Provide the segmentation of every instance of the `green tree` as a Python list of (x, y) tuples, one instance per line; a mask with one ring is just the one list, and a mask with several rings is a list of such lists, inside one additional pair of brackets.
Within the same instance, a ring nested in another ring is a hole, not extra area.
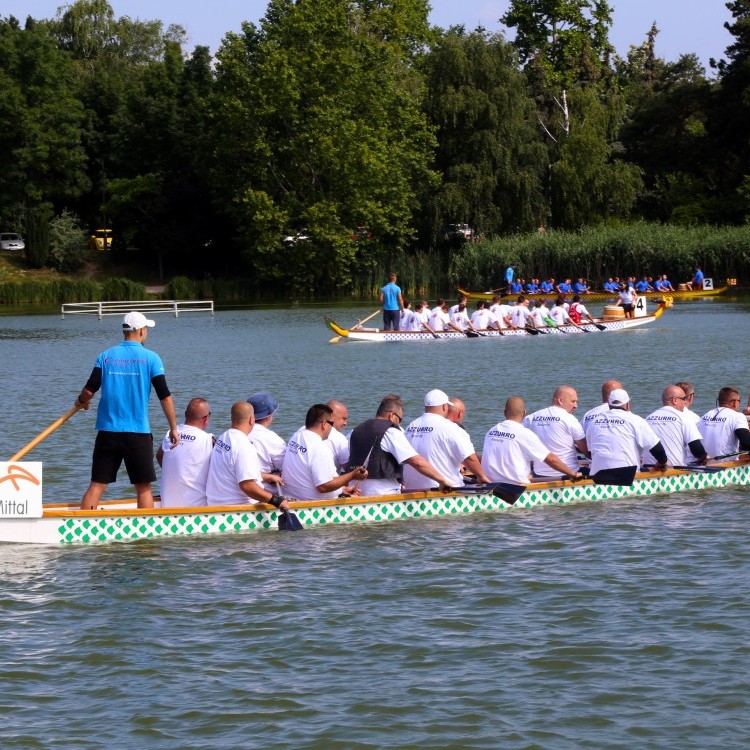
[(750, 0), (735, 0), (725, 3), (734, 20), (723, 25), (735, 39), (726, 50), (727, 59), (715, 64), (719, 72), (719, 83), (712, 101), (707, 126), (711, 140), (716, 147), (711, 172), (714, 179), (717, 214), (716, 221), (735, 223), (747, 222), (750, 215), (750, 205), (747, 186), (750, 181), (750, 146), (747, 135), (750, 128)]
[(528, 92), (526, 79), (519, 69), (514, 49), (501, 35), (492, 35), (480, 29), (468, 34), (460, 27), (454, 27), (441, 35), (422, 62), (427, 84), (425, 108), (429, 118), (438, 128), (436, 167), (443, 176), (442, 186), (429, 201), (427, 211), (432, 239), (436, 241), (443, 225), (458, 221), (470, 223), (481, 236), (535, 228), (547, 216), (543, 181), (547, 164), (547, 152), (540, 139), (534, 103)]
[(79, 196), (89, 186), (84, 173), (85, 153), (82, 144), (83, 109), (75, 94), (70, 63), (66, 55), (57, 49), (54, 38), (46, 26), (29, 19), (25, 28), (21, 29), (17, 21), (12, 18), (0, 21), (0, 89), (4, 93), (0, 98), (0, 173), (3, 177), (3, 188), (0, 192), (0, 217), (15, 217), (42, 204), (60, 205)]
[[(229, 34), (218, 54), (216, 107), (217, 139), (213, 177), (217, 200), (229, 210), (244, 264), (263, 279), (276, 279), (302, 289), (329, 290), (347, 285), (351, 269), (373, 263), (376, 244), (397, 249), (405, 247), (412, 236), (412, 222), (419, 196), (436, 177), (428, 168), (435, 137), (419, 108), (421, 80), (412, 67), (412, 51), (429, 39), (426, 3), (421, 0), (402, 2), (323, 0), (313, 3), (272, 0), (259, 28), (245, 23), (242, 34)], [(284, 229), (305, 226), (312, 232), (313, 240), (284, 248), (279, 240)], [(356, 226), (367, 226), (379, 242), (354, 244), (349, 237)]]

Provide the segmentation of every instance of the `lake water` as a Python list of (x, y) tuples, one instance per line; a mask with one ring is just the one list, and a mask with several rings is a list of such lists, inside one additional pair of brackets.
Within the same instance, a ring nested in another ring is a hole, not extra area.
[[(750, 495), (747, 487), (633, 501), (307, 531), (65, 549), (0, 545), (1, 748), (545, 748), (747, 748), (750, 744)], [(683, 378), (696, 385), (696, 411), (711, 409), (720, 386), (735, 385), (747, 399), (748, 305), (742, 301), (709, 300), (677, 305), (652, 326), (619, 333), (407, 344), (330, 344), (324, 313), (348, 325), (375, 309), (314, 306), (158, 317), (147, 343), (163, 357), (179, 412), (191, 396), (204, 395), (211, 403), (214, 433), (226, 429), (230, 405), (259, 389), (270, 389), (282, 405), (273, 427), (288, 438), (313, 402), (339, 398), (349, 406), (350, 427), (371, 416), (383, 394), (394, 391), (405, 397), (407, 422), (421, 413), (423, 393), (436, 386), (467, 401), (467, 427), (478, 449), (509, 395), (524, 395), (530, 411), (547, 405), (556, 385), (570, 383), (580, 392), (579, 416), (599, 401), (602, 380), (621, 378), (641, 415), (658, 407), (662, 386)], [(9, 457), (71, 406), (99, 352), (118, 340), (119, 318), (0, 316), (0, 368), (6, 405), (0, 455)], [(87, 482), (94, 436), (94, 410), (77, 414), (27, 457), (45, 462), (45, 501), (79, 498)], [(167, 427), (154, 399), (152, 425), (159, 437)], [(120, 481), (107, 497), (129, 495), (127, 481)]]

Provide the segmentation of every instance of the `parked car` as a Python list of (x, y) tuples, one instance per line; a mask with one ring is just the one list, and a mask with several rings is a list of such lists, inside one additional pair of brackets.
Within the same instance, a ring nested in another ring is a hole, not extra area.
[(25, 248), (25, 243), (22, 237), (16, 233), (0, 233), (0, 249), (4, 251), (23, 251)]
[(92, 249), (102, 251), (111, 249), (112, 239), (112, 229), (98, 229), (90, 236), (90, 245)]
[(464, 241), (469, 242), (474, 239), (474, 231), (467, 223), (448, 224), (444, 231), (444, 239), (449, 242), (454, 241)]
[(310, 234), (306, 228), (302, 228), (294, 233), (288, 233), (282, 236), (282, 242), (286, 245), (292, 245), (301, 242), (307, 241), (311, 239)]

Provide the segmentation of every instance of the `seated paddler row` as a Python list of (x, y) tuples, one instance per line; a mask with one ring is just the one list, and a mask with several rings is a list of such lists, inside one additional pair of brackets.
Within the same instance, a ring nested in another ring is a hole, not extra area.
[[(268, 503), (285, 508), (288, 500), (328, 500), (343, 496), (379, 496), (419, 490), (460, 491), (468, 474), (479, 484), (500, 483), (521, 489), (534, 482), (565, 479), (576, 481), (588, 475), (604, 483), (630, 483), (608, 478), (631, 474), (644, 465), (654, 471), (705, 463), (711, 458), (734, 457), (750, 448), (750, 432), (737, 389), (726, 386), (719, 391), (714, 408), (701, 416), (690, 410), (696, 391), (686, 380), (663, 387), (660, 405), (644, 418), (637, 415), (623, 383), (610, 379), (601, 386), (601, 402), (577, 419), (578, 393), (566, 384), (555, 388), (549, 406), (528, 414), (523, 397), (515, 395), (506, 398), (501, 419), (485, 433), (480, 454), (463, 424), (467, 404), (437, 388), (425, 393), (422, 413), (407, 423), (405, 405), (400, 395), (386, 394), (373, 410), (373, 416), (348, 432), (348, 407), (338, 400), (310, 405), (303, 423), (287, 441), (272, 429), (280, 404), (271, 393), (262, 390), (231, 406), (230, 427), (214, 437), (207, 431), (212, 413), (205, 398), (193, 398), (187, 405), (177, 445), (167, 434), (156, 454), (161, 468), (161, 507), (207, 506)], [(579, 456), (590, 458), (582, 468)]]

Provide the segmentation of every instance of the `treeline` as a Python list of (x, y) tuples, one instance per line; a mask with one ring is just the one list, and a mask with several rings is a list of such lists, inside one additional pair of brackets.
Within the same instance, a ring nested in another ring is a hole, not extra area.
[[(448, 270), (468, 286), (537, 241), (534, 231), (543, 224), (560, 274), (564, 268), (579, 268), (581, 246), (562, 238), (642, 221), (687, 227), (744, 225), (750, 215), (750, 3), (728, 2), (734, 41), (710, 78), (692, 53), (668, 63), (656, 55), (657, 27), (622, 60), (608, 41), (612, 10), (604, 0), (513, 0), (501, 21), (516, 34), (513, 44), (484, 30), (430, 28), (425, 0), (318, 0), (314, 3), (272, 0), (261, 23), (227, 34), (214, 56), (205, 46), (187, 52), (182, 28), (119, 17), (105, 0), (79, 0), (62, 8), (55, 19), (0, 19), (0, 229), (25, 233), (30, 263), (69, 269), (81, 261), (81, 242), (96, 227), (113, 228), (112, 254), (129, 257), (166, 277), (238, 279), (271, 293), (344, 294), (379, 284), (390, 265), (406, 269), (422, 287), (426, 267), (438, 278)], [(450, 224), (468, 223), (480, 240), (457, 251)], [(595, 277), (612, 259), (586, 251), (587, 275)], [(633, 248), (639, 269), (655, 246)], [(745, 257), (737, 259), (737, 274), (750, 271)]]

